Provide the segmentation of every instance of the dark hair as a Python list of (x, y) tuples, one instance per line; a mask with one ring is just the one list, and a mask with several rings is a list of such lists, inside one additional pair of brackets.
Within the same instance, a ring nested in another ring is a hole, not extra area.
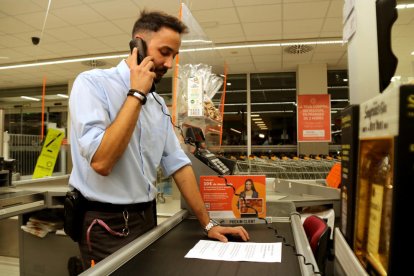
[(246, 179), (245, 182), (245, 187), (247, 183), (247, 182), (251, 182), (253, 192), (254, 191), (256, 191), (253, 180), (249, 178), (250, 179)]
[(136, 21), (132, 30), (132, 39), (137, 32), (144, 31), (150, 31), (155, 32), (159, 31), (162, 27), (166, 27), (171, 29), (179, 33), (179, 34), (188, 32), (188, 27), (180, 20), (176, 17), (172, 16), (160, 11), (156, 11), (148, 12), (144, 10), (141, 12), (140, 16), (137, 21)]

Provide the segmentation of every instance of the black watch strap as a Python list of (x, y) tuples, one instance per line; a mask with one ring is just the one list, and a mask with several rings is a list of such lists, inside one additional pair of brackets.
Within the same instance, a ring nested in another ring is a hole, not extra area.
[(146, 105), (145, 104), (147, 100), (147, 98), (145, 94), (145, 93), (142, 92), (138, 90), (134, 89), (131, 89), (129, 90), (127, 95), (130, 96), (136, 97), (136, 98), (140, 100), (142, 105)]

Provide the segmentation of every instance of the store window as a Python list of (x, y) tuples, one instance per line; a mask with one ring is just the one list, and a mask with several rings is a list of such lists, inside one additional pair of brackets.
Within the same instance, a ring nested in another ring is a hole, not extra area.
[(282, 73), (273, 73), (251, 74), (251, 115), (252, 145), (279, 145), (296, 144), (296, 138), (296, 72), (284, 72)]
[[(247, 145), (247, 106), (246, 102), (247, 96), (247, 90), (246, 75), (244, 74), (227, 75), (227, 84), (226, 89), (224, 110), (223, 119), (222, 142), (222, 146), (234, 146)], [(216, 95), (213, 100), (216, 103), (222, 95), (222, 89)]]
[(347, 70), (329, 70), (327, 74), (328, 80), (328, 92), (331, 96), (331, 121), (332, 145), (341, 145), (341, 112), (345, 107), (349, 105), (349, 93), (348, 78), (348, 74)]

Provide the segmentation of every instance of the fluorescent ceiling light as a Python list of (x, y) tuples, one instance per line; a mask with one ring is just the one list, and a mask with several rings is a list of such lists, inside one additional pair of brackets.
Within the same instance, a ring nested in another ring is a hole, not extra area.
[[(294, 102), (258, 102), (254, 103), (251, 103), (251, 105), (278, 105), (289, 104), (296, 105), (296, 103)], [(244, 106), (247, 104), (243, 103), (236, 103), (232, 104), (225, 104), (225, 106)]]
[(247, 48), (270, 47), (284, 47), (298, 45), (298, 44), (303, 45), (319, 45), (336, 44), (340, 44), (342, 45), (346, 43), (346, 41), (340, 40), (321, 40), (319, 41), (293, 41), (289, 42), (271, 43), (252, 43), (236, 44), (219, 46), (211, 47), (200, 48), (186, 49), (181, 49), (180, 52), (186, 52), (205, 51), (216, 50), (237, 49)]
[(401, 76), (394, 76), (391, 78), (391, 82), (393, 82), (397, 81), (401, 79)]
[(252, 121), (262, 121), (262, 118), (252, 118)]
[(347, 99), (331, 99), (331, 102), (349, 102), (349, 100)]
[(231, 128), (230, 129), (230, 130), (239, 134), (241, 134), (241, 131)]
[(265, 135), (261, 133), (259, 134), (259, 138), (265, 138)]
[[(273, 92), (290, 91), (296, 91), (296, 88), (272, 88), (270, 89), (251, 89), (251, 92)], [(227, 90), (226, 93), (246, 93), (246, 89), (240, 89), (238, 90)], [(223, 93), (220, 91), (216, 92), (219, 93)], [(347, 85), (346, 88), (348, 88)], [(330, 88), (332, 87), (327, 87)], [(337, 88), (336, 86), (335, 88)]]
[(58, 97), (67, 98), (69, 98), (69, 96), (64, 94), (57, 94)]
[[(276, 113), (293, 113), (296, 111), (290, 110), (281, 110), (277, 111), (261, 111), (261, 113), (271, 114)], [(226, 114), (229, 115), (237, 115), (240, 113), (238, 112), (233, 112), (229, 111), (231, 112), (224, 112), (225, 116)]]
[(32, 97), (25, 96), (21, 96), (22, 100), (23, 99), (34, 101), (40, 101), (40, 99)]
[[(236, 44), (217, 46), (214, 47), (196, 48), (180, 49), (180, 52), (184, 52), (207, 51), (212, 50), (235, 49), (246, 48), (269, 47), (283, 47), (301, 44), (302, 45), (315, 45), (338, 44), (345, 44), (347, 41), (339, 40), (329, 40), (323, 41), (297, 41), (274, 43), (250, 43)], [(117, 55), (95, 56), (93, 57), (75, 58), (64, 59), (49, 61), (38, 62), (22, 64), (17, 64), (2, 66), (0, 66), (0, 70), (12, 69), (50, 65), (69, 63), (86, 61), (107, 59), (124, 58), (128, 56), (128, 54), (115, 54)]]
[(260, 114), (251, 114), (251, 117), (260, 117)]
[(399, 4), (395, 7), (398, 9), (405, 9), (414, 8), (414, 4)]
[(79, 62), (95, 60), (109, 59), (120, 58), (124, 58), (128, 56), (128, 54), (124, 54), (122, 55), (116, 55), (100, 56), (90, 57), (80, 58), (66, 59), (50, 61), (38, 62), (34, 63), (20, 64), (10, 65), (4, 66), (0, 66), (0, 70), (11, 69), (21, 68), (32, 67), (48, 65), (62, 64), (67, 63)]
[(200, 43), (204, 43), (208, 44), (209, 43), (213, 43), (213, 41), (209, 40), (196, 39), (194, 40), (182, 40), (182, 44), (187, 44)]

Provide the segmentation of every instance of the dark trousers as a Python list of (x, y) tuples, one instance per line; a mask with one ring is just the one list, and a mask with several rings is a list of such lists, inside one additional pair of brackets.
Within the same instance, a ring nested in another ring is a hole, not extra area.
[(155, 200), (149, 207), (144, 210), (128, 210), (128, 222), (129, 234), (125, 237), (116, 236), (108, 232), (105, 228), (98, 224), (94, 224), (90, 231), (89, 237), (91, 246), (91, 250), (89, 250), (87, 239), (87, 230), (91, 224), (95, 219), (99, 219), (106, 223), (113, 231), (121, 232), (125, 226), (125, 221), (123, 211), (115, 212), (87, 211), (84, 218), (82, 236), (79, 246), (83, 264), (85, 270), (91, 266), (91, 261), (98, 262), (124, 246), (156, 226), (156, 211)]

